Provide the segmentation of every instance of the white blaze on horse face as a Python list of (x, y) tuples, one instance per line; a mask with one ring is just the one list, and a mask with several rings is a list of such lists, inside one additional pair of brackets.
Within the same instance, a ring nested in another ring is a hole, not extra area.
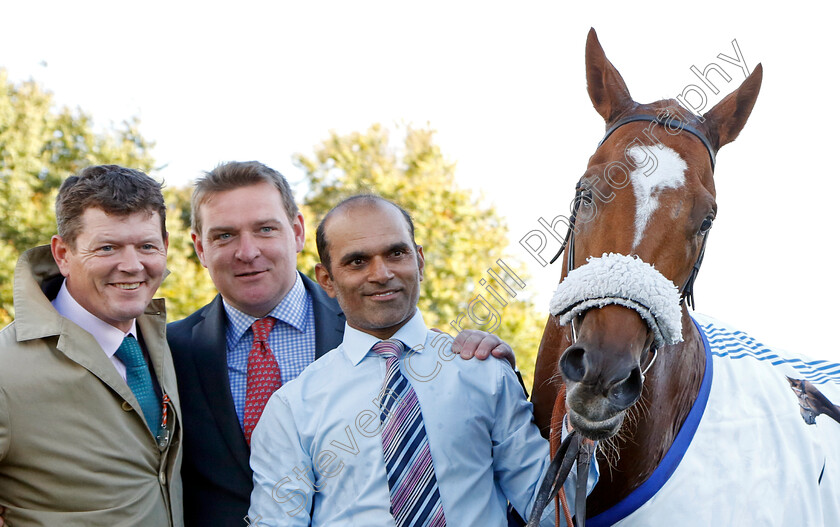
[(659, 206), (659, 195), (664, 188), (679, 188), (684, 185), (687, 166), (685, 162), (676, 151), (667, 147), (657, 149), (655, 153), (657, 162), (655, 170), (649, 174), (645, 174), (646, 166), (638, 164), (645, 163), (651, 151), (637, 146), (630, 148), (627, 152), (638, 166), (630, 175), (636, 200), (635, 231), (633, 246), (634, 251), (641, 242), (646, 226)]

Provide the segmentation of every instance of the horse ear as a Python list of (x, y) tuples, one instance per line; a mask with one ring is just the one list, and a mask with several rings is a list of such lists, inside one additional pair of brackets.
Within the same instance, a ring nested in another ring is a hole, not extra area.
[(763, 73), (763, 66), (759, 63), (754, 70), (738, 89), (728, 95), (704, 115), (707, 129), (710, 133), (713, 142), (718, 142), (714, 146), (718, 149), (734, 140), (739, 134), (749, 117), (756, 101), (761, 85)]
[(607, 123), (611, 122), (625, 110), (635, 105), (623, 79), (618, 71), (607, 58), (599, 42), (595, 29), (591, 28), (587, 38), (585, 57), (586, 67), (587, 89), (594, 107)]

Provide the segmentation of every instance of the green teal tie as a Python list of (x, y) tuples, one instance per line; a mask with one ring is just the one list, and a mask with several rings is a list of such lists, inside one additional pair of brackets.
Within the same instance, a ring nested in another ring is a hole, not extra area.
[(153, 435), (157, 434), (161, 421), (161, 409), (160, 402), (153, 386), (150, 372), (139, 343), (132, 335), (127, 335), (115, 354), (123, 363), (126, 367), (126, 381), (139, 403), (147, 423)]

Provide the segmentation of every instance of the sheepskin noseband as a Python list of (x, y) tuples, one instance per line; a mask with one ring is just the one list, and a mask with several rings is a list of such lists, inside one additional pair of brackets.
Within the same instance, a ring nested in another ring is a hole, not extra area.
[(656, 348), (682, 341), (680, 298), (678, 288), (651, 265), (636, 257), (612, 253), (604, 254), (600, 257), (589, 257), (585, 265), (571, 271), (559, 285), (550, 302), (550, 313), (558, 317), (559, 325), (566, 325), (578, 315), (592, 308), (599, 308), (609, 304), (617, 304), (637, 311), (654, 333)]

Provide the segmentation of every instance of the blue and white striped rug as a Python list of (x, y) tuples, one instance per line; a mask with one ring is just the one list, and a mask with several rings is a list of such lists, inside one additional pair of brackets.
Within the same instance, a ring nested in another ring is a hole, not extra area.
[(701, 526), (759, 525), (840, 526), (840, 423), (827, 414), (817, 415), (800, 408), (800, 400), (793, 386), (808, 380), (810, 393), (816, 388), (824, 401), (840, 406), (840, 364), (808, 358), (769, 347), (744, 333), (706, 316), (695, 314), (695, 323), (703, 336), (707, 356), (706, 369), (699, 396), (675, 442), (654, 474), (640, 487), (615, 507), (587, 521), (589, 527), (611, 525), (634, 526), (670, 525)]

